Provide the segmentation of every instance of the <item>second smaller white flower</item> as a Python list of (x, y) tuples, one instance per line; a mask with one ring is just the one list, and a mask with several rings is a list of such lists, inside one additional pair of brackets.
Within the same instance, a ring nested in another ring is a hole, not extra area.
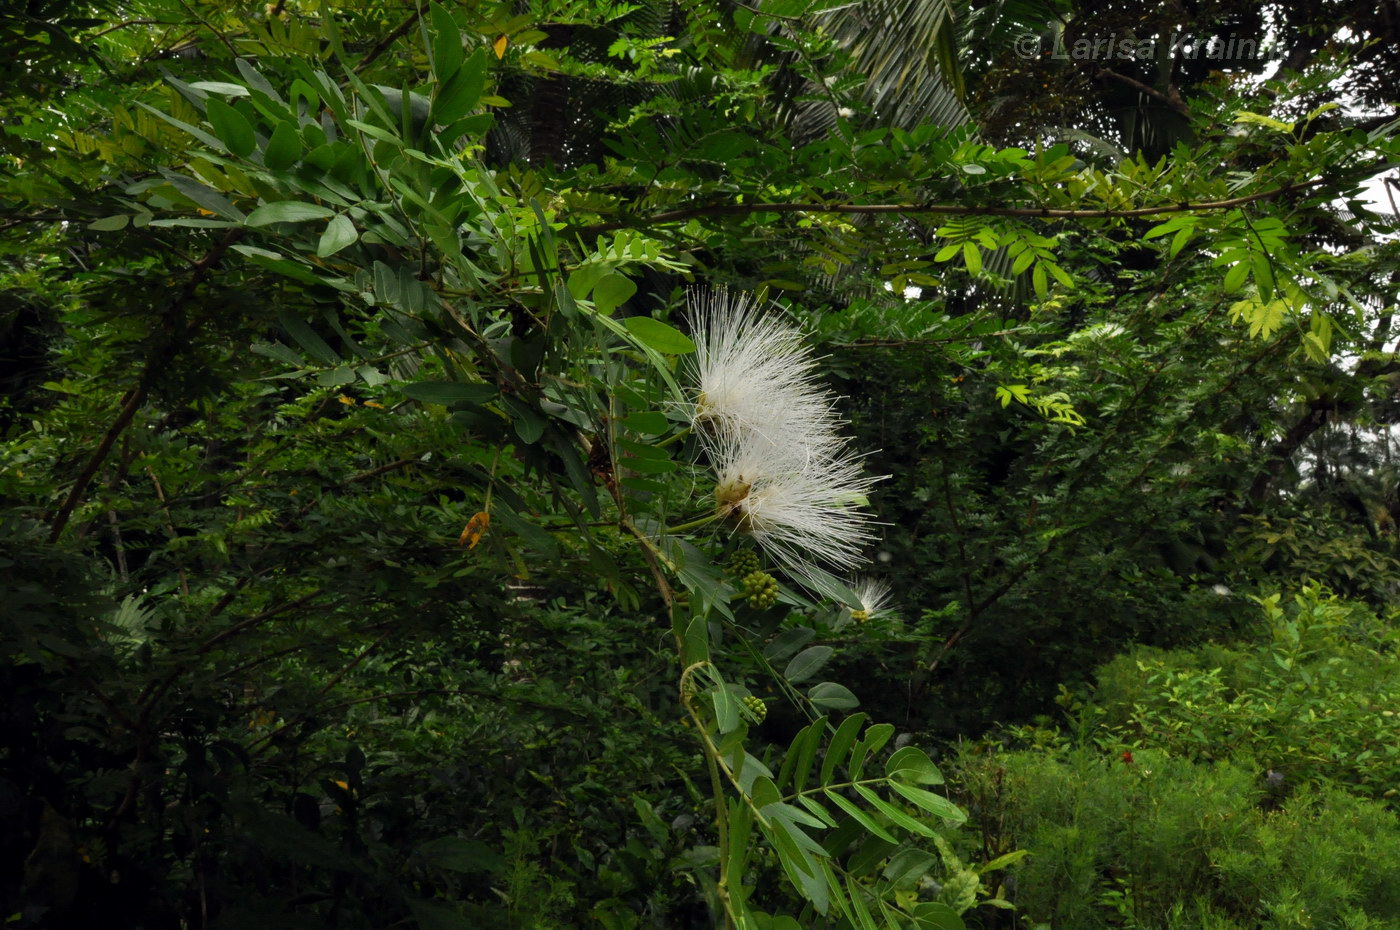
[(857, 580), (852, 589), (856, 596), (860, 606), (852, 611), (852, 620), (859, 625), (889, 614), (887, 607), (890, 593), (890, 583), (880, 579), (865, 577)]

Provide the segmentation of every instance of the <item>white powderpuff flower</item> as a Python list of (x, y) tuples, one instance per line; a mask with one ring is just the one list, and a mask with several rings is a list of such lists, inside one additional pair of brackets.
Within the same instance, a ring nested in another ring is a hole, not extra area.
[(865, 577), (856, 581), (852, 588), (860, 606), (852, 610), (852, 619), (859, 623), (864, 623), (889, 613), (886, 608), (890, 593), (890, 586), (888, 582), (881, 579)]
[(689, 319), (696, 348), (691, 365), (696, 391), (690, 420), (716, 474), (715, 515), (747, 534), (779, 564), (797, 577), (815, 578), (817, 566), (849, 569), (863, 562), (862, 551), (873, 538), (871, 515), (864, 509), (868, 492), (877, 479), (863, 473), (862, 461), (839, 431), (843, 423), (834, 406), (835, 397), (816, 380), (816, 359), (796, 328), (760, 308), (746, 295), (715, 291), (703, 295), (691, 294)]
[(718, 514), (739, 531), (748, 533), (771, 558), (794, 575), (809, 577), (817, 564), (843, 569), (853, 568), (863, 562), (862, 550), (874, 539), (872, 516), (863, 508), (867, 494), (877, 479), (863, 473), (861, 458), (845, 450), (819, 460), (800, 460), (778, 453), (765, 438), (748, 432), (719, 448), (712, 462), (717, 477), (715, 500)]
[(849, 107), (843, 107), (838, 107), (838, 117), (850, 119), (855, 116), (855, 110)]
[(842, 422), (834, 408), (834, 397), (815, 380), (816, 361), (798, 331), (773, 314), (765, 313), (746, 295), (714, 290), (703, 296), (691, 292), (689, 318), (696, 348), (691, 365), (697, 391), (691, 417), (701, 442), (712, 456), (723, 455), (723, 446), (766, 440), (772, 455), (819, 461), (838, 453), (844, 442), (836, 432)]

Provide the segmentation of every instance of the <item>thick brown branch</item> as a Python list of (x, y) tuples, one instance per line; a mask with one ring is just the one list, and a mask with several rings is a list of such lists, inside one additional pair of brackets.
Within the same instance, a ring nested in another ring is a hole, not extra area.
[(714, 204), (674, 210), (623, 221), (615, 221), (574, 228), (568, 233), (584, 236), (630, 227), (682, 222), (698, 217), (766, 213), (891, 214), (911, 214), (965, 216), (987, 216), (1052, 219), (1132, 218), (1184, 213), (1219, 211), (1316, 187), (1325, 183), (1327, 179), (1314, 179), (1223, 200), (1190, 202), (1126, 209), (1095, 208), (1005, 207), (951, 204), (741, 203)]
[[(827, 344), (833, 348), (858, 349), (865, 348), (895, 348), (917, 346), (932, 346), (967, 340), (965, 334), (953, 337), (901, 339), (862, 339), (852, 342)], [(1027, 327), (1016, 327), (977, 335), (979, 339), (987, 339), (1015, 334), (1026, 331)]]

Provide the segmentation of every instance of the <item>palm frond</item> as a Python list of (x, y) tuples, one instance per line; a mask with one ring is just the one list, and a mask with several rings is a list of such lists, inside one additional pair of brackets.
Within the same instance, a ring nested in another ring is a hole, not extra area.
[(864, 97), (881, 124), (907, 127), (919, 123), (934, 123), (951, 127), (967, 123), (969, 115), (963, 100), (964, 85), (955, 38), (955, 12), (953, 0), (874, 0), (864, 3), (849, 4), (817, 15), (816, 19), (851, 57), (851, 69), (866, 77)]

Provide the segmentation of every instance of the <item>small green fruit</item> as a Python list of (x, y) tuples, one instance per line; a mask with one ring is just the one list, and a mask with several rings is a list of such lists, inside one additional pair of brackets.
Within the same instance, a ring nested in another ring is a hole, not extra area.
[(744, 595), (753, 607), (760, 609), (765, 609), (772, 606), (776, 603), (778, 592), (777, 582), (772, 576), (762, 571), (753, 571), (744, 576), (741, 582)]
[(755, 696), (751, 695), (743, 698), (743, 705), (750, 711), (757, 721), (761, 723), (766, 718), (766, 705), (763, 700)]
[(729, 564), (729, 571), (731, 576), (741, 579), (754, 572), (761, 570), (762, 566), (758, 556), (750, 550), (741, 550), (732, 557)]

